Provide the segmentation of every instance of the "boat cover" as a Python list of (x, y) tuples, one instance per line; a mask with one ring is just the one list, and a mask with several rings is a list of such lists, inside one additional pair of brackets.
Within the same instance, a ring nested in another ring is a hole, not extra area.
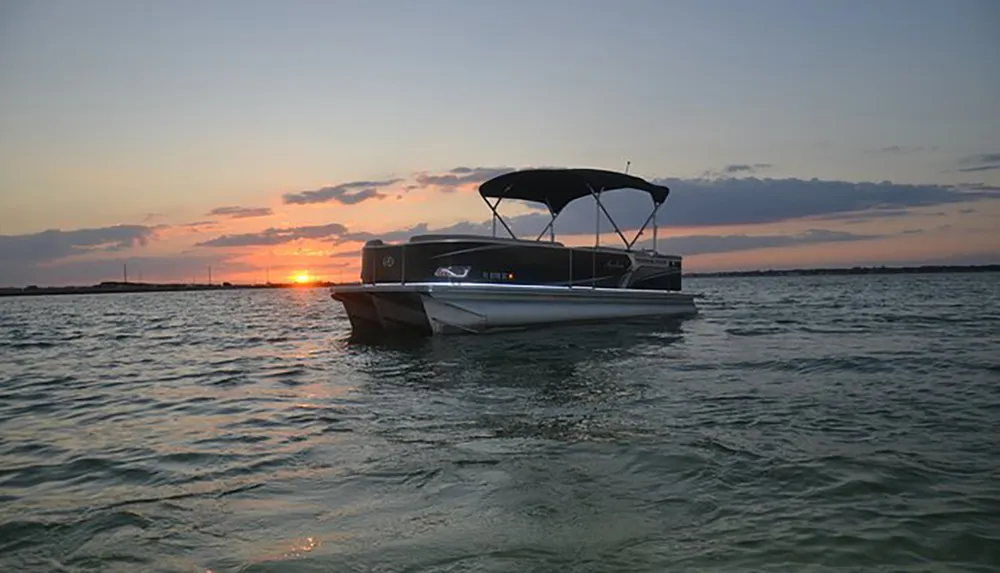
[(667, 187), (654, 184), (638, 177), (612, 171), (582, 168), (571, 168), (567, 169), (528, 169), (506, 173), (482, 183), (478, 189), (483, 197), (506, 199), (516, 199), (547, 204), (553, 214), (557, 214), (568, 204), (576, 199), (605, 191), (620, 189), (635, 189), (649, 193), (656, 205), (663, 203), (670, 192)]

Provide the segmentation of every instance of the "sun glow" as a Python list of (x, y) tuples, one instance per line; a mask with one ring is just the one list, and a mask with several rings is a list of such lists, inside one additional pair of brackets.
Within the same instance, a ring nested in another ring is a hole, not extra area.
[(295, 272), (292, 276), (292, 281), (298, 284), (307, 284), (313, 281), (313, 279), (310, 275), (308, 271)]

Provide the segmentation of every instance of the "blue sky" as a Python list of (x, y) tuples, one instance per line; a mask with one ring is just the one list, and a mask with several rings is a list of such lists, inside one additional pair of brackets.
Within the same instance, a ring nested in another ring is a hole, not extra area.
[[(430, 221), (418, 207), (410, 223), (380, 210), (337, 204), (324, 211), (280, 210), (282, 194), (354, 181), (400, 178), (462, 166), (586, 165), (620, 170), (629, 159), (635, 172), (650, 177), (694, 179), (740, 164), (768, 166), (729, 175), (849, 182), (1000, 186), (1000, 114), (1000, 4), (989, 0), (925, 1), (712, 0), (376, 1), (45, 1), (8, 0), (0, 8), (0, 245), (25, 250), (25, 238), (46, 230), (100, 229), (120, 225), (159, 225), (176, 229), (221, 206), (275, 207), (268, 229), (337, 222), (368, 231), (392, 230)], [(470, 200), (445, 210), (451, 222), (481, 218), (481, 204)], [(949, 224), (980, 229), (988, 220), (967, 216)], [(174, 256), (203, 240), (195, 236), (185, 245), (173, 234)], [(980, 201), (976, 213), (997, 213), (995, 201)], [(137, 256), (172, 256), (155, 245)]]

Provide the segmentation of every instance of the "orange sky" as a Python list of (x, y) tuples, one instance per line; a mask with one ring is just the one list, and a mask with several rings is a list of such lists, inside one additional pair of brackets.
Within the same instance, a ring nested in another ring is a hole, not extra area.
[[(660, 251), (683, 255), (685, 271), (701, 271), (880, 264), (919, 264), (925, 262), (1000, 261), (1000, 195), (965, 195), (948, 186), (907, 187), (884, 183), (872, 190), (860, 184), (811, 180), (722, 178), (677, 181), (660, 215)], [(34, 269), (50, 282), (74, 281), (73, 267), (86, 270), (80, 282), (122, 279), (122, 264), (128, 264), (130, 280), (207, 282), (210, 266), (213, 282), (264, 283), (293, 281), (303, 274), (316, 281), (352, 281), (358, 278), (360, 241), (339, 234), (362, 232), (375, 236), (424, 224), (432, 230), (463, 222), (484, 223), (491, 214), (477, 191), (479, 180), (456, 185), (427, 183), (428, 177), (448, 177), (449, 171), (415, 173), (405, 177), (385, 177), (371, 186), (346, 182), (316, 182), (307, 193), (287, 187), (258, 195), (259, 201), (218, 205), (209, 198), (198, 208), (191, 204), (176, 212), (149, 213), (140, 227), (151, 229), (144, 243), (108, 250), (95, 245), (36, 263)], [(557, 221), (557, 239), (568, 245), (593, 245), (592, 219), (585, 215), (587, 232), (575, 234), (560, 231), (560, 223), (570, 217), (568, 208)], [(833, 192), (845, 195), (836, 201), (860, 199), (865, 206), (874, 192), (883, 201), (900, 203), (857, 209), (827, 202)], [(498, 209), (507, 221), (533, 211), (517, 202), (506, 202)], [(303, 205), (289, 199), (325, 189), (343, 189), (336, 198), (322, 197)], [(51, 241), (30, 233), (12, 237), (29, 251)], [(620, 245), (620, 241), (605, 220), (602, 224), (601, 244)], [(746, 184), (738, 193), (724, 190), (732, 184)], [(363, 191), (373, 195), (362, 200), (351, 195)], [(609, 211), (620, 221), (609, 198)], [(64, 237), (67, 242), (76, 236), (72, 230)], [(649, 211), (643, 203), (640, 221)], [(19, 270), (17, 261), (7, 269)], [(787, 188), (775, 196), (774, 188)], [(98, 236), (109, 228), (96, 228)], [(630, 239), (635, 231), (624, 231)]]

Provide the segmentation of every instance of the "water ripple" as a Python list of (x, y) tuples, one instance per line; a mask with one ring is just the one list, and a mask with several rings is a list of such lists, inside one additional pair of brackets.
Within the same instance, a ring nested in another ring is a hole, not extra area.
[(681, 323), (560, 328), (518, 334), (365, 344), (351, 340), (345, 315), (321, 289), (20, 298), (0, 300), (0, 571), (460, 571), (865, 570), (1000, 570), (1000, 383), (1000, 312), (1000, 281), (993, 275), (692, 279), (703, 315)]

